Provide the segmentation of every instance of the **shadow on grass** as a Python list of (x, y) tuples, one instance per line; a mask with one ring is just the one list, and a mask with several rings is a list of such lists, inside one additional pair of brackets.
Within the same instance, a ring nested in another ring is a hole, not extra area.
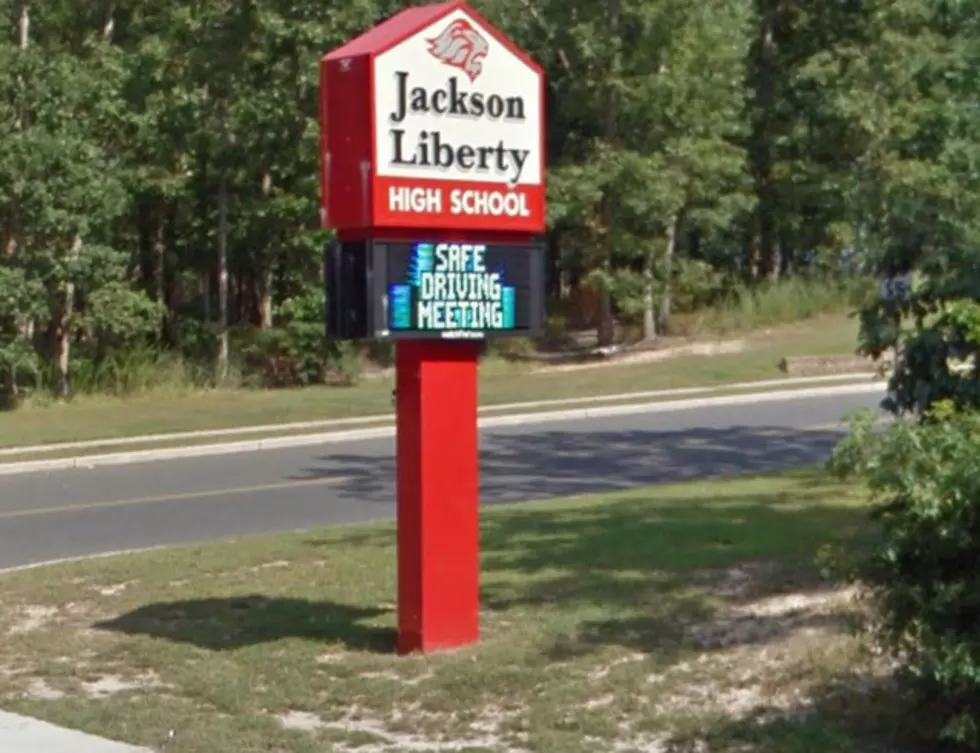
[(676, 753), (695, 753), (706, 750), (718, 753), (829, 753), (966, 753), (962, 747), (941, 744), (922, 735), (923, 710), (914, 706), (900, 691), (892, 678), (843, 675), (830, 680), (809, 693), (805, 701), (790, 709), (758, 709), (749, 716), (733, 721), (724, 721), (692, 735), (672, 739), (670, 750)]
[[(509, 508), (505, 514), (485, 516), (482, 523), (483, 567), (529, 574), (544, 570), (561, 569), (574, 580), (587, 574), (689, 570), (760, 557), (785, 559), (814, 553), (819, 546), (853, 536), (867, 511), (818, 468), (808, 468), (764, 478), (733, 477), (730, 483), (681, 488), (636, 490), (604, 499), (601, 494), (555, 510), (546, 505)], [(615, 598), (615, 593), (591, 593), (595, 584), (580, 585), (592, 597)], [(791, 574), (787, 587), (796, 586)]]
[(214, 651), (226, 651), (291, 638), (338, 644), (352, 650), (387, 653), (394, 651), (396, 638), (394, 629), (370, 626), (362, 623), (390, 613), (389, 609), (356, 607), (323, 601), (316, 602), (293, 598), (270, 598), (260, 594), (228, 598), (211, 598), (150, 604), (110, 620), (95, 624), (94, 628), (134, 635), (144, 635), (192, 645)]
[[(623, 490), (651, 473), (677, 472), (692, 475), (723, 471), (731, 466), (760, 471), (768, 462), (819, 461), (838, 435), (824, 431), (786, 437), (781, 456), (778, 436), (743, 430), (694, 433), (699, 441), (685, 448), (662, 433), (651, 448), (642, 435), (611, 438), (612, 447), (582, 436), (572, 457), (561, 457), (566, 445), (536, 448), (528, 437), (498, 437), (484, 459), (515, 480), (512, 489), (528, 489), (536, 472), (541, 486), (562, 489), (606, 483), (609, 489), (579, 500), (497, 509), (482, 518), (483, 608), (507, 614), (507, 640), (524, 641), (520, 625), (551, 631), (532, 657), (515, 648), (521, 660), (562, 660), (615, 646), (657, 658), (666, 666), (697, 653), (776, 641), (812, 628), (846, 631), (854, 614), (846, 609), (780, 612), (753, 611), (752, 630), (732, 630), (724, 621), (733, 609), (781, 595), (815, 596), (832, 587), (814, 566), (817, 553), (825, 546), (857, 547), (867, 527), (867, 511), (851, 491), (816, 469), (801, 469), (763, 478), (746, 477), (674, 487)], [(294, 637), (364, 651), (394, 653), (394, 632), (373, 625), (388, 610), (300, 600), (252, 596), (148, 605), (97, 626), (103, 629), (157, 637), (219, 652)], [(772, 753), (920, 753), (921, 749), (896, 747), (902, 707), (887, 686), (849, 677), (809, 693), (799, 708), (725, 721), (674, 743), (677, 753), (698, 751)], [(311, 560), (323, 557), (325, 548), (351, 547), (337, 553), (353, 570), (336, 569), (337, 578), (354, 578), (369, 557), (393, 556), (391, 528), (387, 527), (305, 536), (297, 553)], [(690, 626), (717, 630), (726, 639), (691, 642)], [(373, 483), (366, 467), (354, 485)], [(374, 604), (393, 594), (369, 594)], [(622, 474), (604, 481), (602, 473)]]
[[(483, 606), (492, 611), (560, 608), (567, 612), (583, 610), (580, 627), (565, 649), (584, 650), (609, 644), (660, 653), (676, 626), (711, 615), (719, 599), (728, 604), (824, 586), (814, 574), (813, 559), (821, 546), (850, 540), (865, 518), (863, 510), (821, 471), (801, 470), (759, 479), (746, 478), (662, 489), (634, 487), (659, 481), (758, 471), (822, 461), (841, 434), (831, 431), (803, 431), (763, 426), (666, 432), (632, 431), (611, 432), (565, 431), (534, 435), (492, 435), (482, 451), (485, 501), (499, 501), (597, 491), (600, 495), (553, 505), (513, 506), (482, 518)], [(99, 626), (106, 629), (149, 634), (220, 651), (291, 636), (338, 643), (357, 649), (389, 651), (395, 641), (391, 632), (362, 624), (378, 614), (349, 605), (271, 598), (262, 596), (150, 605)], [(378, 494), (393, 461), (374, 457), (332, 456), (328, 467), (309, 470), (303, 477), (329, 475), (344, 479), (336, 490), (354, 496)], [(306, 541), (305, 548), (392, 544), (394, 539), (389, 528), (331, 533)]]
[[(721, 603), (728, 607), (781, 594), (819, 591), (826, 586), (813, 564), (822, 545), (851, 543), (866, 521), (864, 510), (818, 469), (802, 469), (759, 479), (747, 478), (660, 490), (647, 488), (613, 495), (585, 497), (555, 505), (514, 506), (484, 516), (482, 523), (482, 599), (484, 610), (522, 612), (522, 619), (536, 620), (539, 611), (556, 609), (573, 616), (574, 634), (557, 637), (553, 655), (588, 652), (605, 646), (619, 646), (664, 657), (677, 647), (686, 624), (709, 621)], [(153, 636), (221, 651), (293, 637), (343, 645), (351, 649), (384, 652), (394, 650), (394, 632), (371, 624), (387, 610), (336, 603), (254, 595), (151, 604), (96, 626), (102, 629)], [(314, 559), (321, 548), (349, 547), (351, 562), (358, 562), (357, 546), (367, 546), (382, 556), (394, 556), (390, 527), (309, 536), (300, 546)], [(739, 638), (745, 643), (777, 639), (786, 631), (827, 624), (830, 618), (815, 615), (808, 622), (776, 620)], [(336, 578), (351, 578), (340, 569)], [(377, 594), (379, 601), (394, 594)]]
[[(819, 470), (806, 469), (763, 480), (748, 479), (707, 489), (688, 488), (683, 495), (646, 490), (615, 497), (605, 504), (569, 506), (556, 513), (545, 506), (510, 509), (506, 515), (485, 516), (483, 528), (484, 605), (493, 610), (523, 609), (559, 605), (566, 609), (605, 607), (610, 617), (583, 621), (576, 642), (578, 650), (614, 644), (634, 650), (661, 653), (682, 625), (709, 619), (721, 603), (730, 608), (784, 594), (814, 594), (828, 588), (815, 563), (821, 549), (829, 545), (853, 545), (867, 527), (866, 511)], [(810, 622), (772, 620), (755, 632), (753, 640), (776, 640), (784, 631), (824, 625), (839, 618), (815, 615)]]

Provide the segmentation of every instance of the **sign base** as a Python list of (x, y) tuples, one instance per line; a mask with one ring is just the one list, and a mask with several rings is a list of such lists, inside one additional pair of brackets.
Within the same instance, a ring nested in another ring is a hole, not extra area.
[(396, 344), (398, 603), (397, 653), (401, 655), (459, 647), (476, 642), (479, 637), (479, 467), (477, 417), (479, 343), (436, 340), (404, 340)]

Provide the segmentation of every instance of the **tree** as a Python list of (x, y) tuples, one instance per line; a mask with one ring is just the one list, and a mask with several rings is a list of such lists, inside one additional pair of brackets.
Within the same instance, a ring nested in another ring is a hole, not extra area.
[[(317, 61), (323, 53), (401, 7), (392, 0), (360, 3), (202, 0), (191, 4), (127, 0), (30, 4), (0, 0), (1, 87), (0, 226), (6, 263), (44, 286), (44, 311), (25, 314), (16, 329), (37, 362), (42, 385), (64, 395), (72, 370), (75, 389), (120, 389), (107, 364), (125, 361), (152, 379), (160, 359), (183, 359), (198, 382), (272, 361), (273, 354), (301, 352), (322, 319), (321, 232), (318, 226)], [(616, 338), (615, 323), (643, 324), (648, 339), (665, 330), (673, 310), (711, 303), (741, 285), (757, 286), (776, 275), (833, 273), (847, 247), (868, 258), (895, 229), (882, 225), (880, 207), (898, 202), (913, 165), (905, 145), (922, 142), (903, 134), (911, 89), (900, 65), (911, 54), (938, 60), (949, 54), (936, 10), (928, 36), (912, 28), (913, 1), (821, 4), (790, 0), (685, 3), (678, 0), (610, 0), (600, 5), (552, 0), (479, 0), (477, 6), (546, 68), (553, 313), (596, 328), (602, 343)], [(935, 150), (916, 157), (923, 172), (938, 158)], [(581, 303), (595, 296), (598, 316)]]
[(607, 31), (605, 16), (585, 17), (567, 27), (573, 43), (562, 45), (578, 75), (563, 77), (562, 99), (573, 103), (579, 134), (550, 174), (553, 222), (578, 249), (579, 262), (593, 269), (590, 278), (599, 289), (610, 291), (617, 306), (627, 313), (645, 311), (646, 336), (654, 337), (654, 298), (661, 297), (665, 314), (669, 311), (667, 291), (679, 226), (704, 229), (724, 225), (746, 203), (745, 156), (737, 141), (744, 122), (744, 65), (747, 51), (750, 10), (746, 4), (714, 2), (695, 4), (663, 0), (623, 4), (618, 29)]
[[(976, 43), (978, 2), (935, 5), (906, 0), (886, 3), (872, 28), (877, 42), (853, 72), (866, 116), (867, 147), (861, 163), (859, 183), (865, 197), (862, 223), (882, 277), (913, 273), (920, 282), (905, 296), (877, 300), (862, 311), (862, 350), (877, 357), (891, 347), (897, 349), (897, 360), (890, 384), (896, 412), (925, 411), (937, 401), (949, 400), (965, 408), (980, 404), (980, 369), (973, 359), (980, 348), (980, 120), (977, 116), (980, 86), (972, 68), (980, 61)], [(956, 363), (965, 361), (969, 368), (959, 370)]]
[[(128, 198), (119, 179), (116, 163), (102, 147), (118, 133), (117, 65), (98, 37), (86, 40), (79, 55), (57, 44), (33, 44), (29, 33), (31, 17), (25, 5), (18, 26), (18, 46), (3, 74), (9, 108), (6, 112), (4, 156), (0, 164), (0, 185), (5, 186), (0, 202), (3, 214), (11, 218), (7, 257), (23, 277), (23, 283), (43, 288), (46, 307), (43, 314), (45, 353), (53, 360), (57, 395), (68, 395), (71, 338), (77, 296), (94, 292), (103, 281), (85, 273), (114, 266), (117, 277), (124, 273), (124, 258), (105, 245), (111, 223), (125, 211)], [(31, 339), (35, 312), (20, 325), (24, 336)]]

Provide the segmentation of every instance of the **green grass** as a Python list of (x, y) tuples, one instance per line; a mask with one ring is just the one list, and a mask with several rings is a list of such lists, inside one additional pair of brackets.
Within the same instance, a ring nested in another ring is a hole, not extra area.
[[(385, 378), (350, 387), (263, 390), (157, 391), (127, 398), (81, 397), (62, 405), (27, 406), (0, 415), (0, 447), (14, 447), (61, 442), (382, 414), (390, 413), (391, 379)], [(821, 355), (854, 352), (858, 324), (845, 316), (822, 317), (746, 336), (742, 352), (681, 356), (646, 363), (614, 364), (573, 369), (547, 369), (490, 359), (481, 366), (481, 403), (486, 405), (710, 385), (783, 377), (777, 366), (786, 355)]]
[(774, 475), (715, 480), (492, 509), (482, 516), (482, 640), (474, 647), (432, 656), (394, 657), (395, 556), (391, 524), (279, 535), (46, 567), (0, 576), (0, 707), (137, 744), (157, 746), (175, 729), (166, 753), (254, 752), (301, 753), (368, 753), (447, 750), (451, 741), (470, 753), (707, 750), (717, 753), (842, 753), (886, 749), (889, 725), (901, 713), (873, 659), (851, 629), (859, 614), (837, 585), (822, 578), (814, 560), (823, 547), (859, 547), (866, 528), (862, 498), (812, 469)]
[(741, 286), (735, 289), (727, 301), (710, 309), (681, 318), (697, 331), (718, 334), (742, 333), (762, 328), (782, 325), (788, 322), (804, 321), (834, 311), (850, 310), (863, 299), (869, 288), (869, 281), (861, 279), (842, 281), (809, 280), (798, 278), (789, 278), (754, 289)]

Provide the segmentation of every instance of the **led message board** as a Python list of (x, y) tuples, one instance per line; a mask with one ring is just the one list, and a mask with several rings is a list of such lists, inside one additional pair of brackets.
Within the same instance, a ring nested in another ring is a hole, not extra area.
[(387, 281), (386, 328), (392, 336), (407, 335), (464, 338), (516, 332), (526, 333), (532, 326), (531, 290), (535, 264), (534, 252), (523, 246), (506, 246), (466, 243), (441, 243), (418, 242), (410, 244), (393, 244), (386, 247)]
[(544, 247), (533, 243), (461, 243), (423, 241), (374, 241), (336, 244), (328, 252), (326, 270), (328, 309), (327, 336), (351, 339), (378, 338), (482, 339), (510, 336), (534, 336), (543, 332), (545, 321)]

